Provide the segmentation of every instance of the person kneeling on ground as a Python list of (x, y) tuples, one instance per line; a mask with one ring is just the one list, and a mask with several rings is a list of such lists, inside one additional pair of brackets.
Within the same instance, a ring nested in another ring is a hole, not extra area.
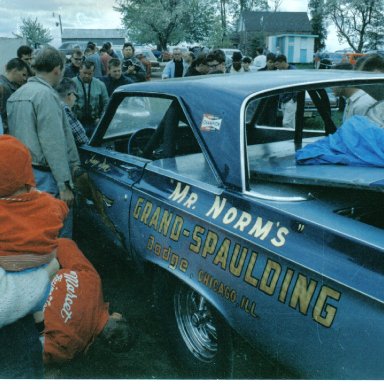
[(136, 336), (122, 315), (117, 313), (109, 314), (108, 304), (104, 302), (100, 277), (95, 269), (73, 241), (65, 238), (59, 239), (60, 245), (57, 257), (61, 268), (52, 281), (50, 295), (44, 307), (45, 328), (44, 333), (44, 362), (49, 365), (68, 362), (77, 357), (88, 352), (89, 348), (98, 345), (103, 345), (112, 352), (128, 352), (135, 342)]

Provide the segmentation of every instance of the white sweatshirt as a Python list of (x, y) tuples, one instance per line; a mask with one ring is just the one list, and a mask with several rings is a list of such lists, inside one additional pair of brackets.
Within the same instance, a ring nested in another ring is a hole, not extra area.
[(0, 328), (8, 324), (10, 324), (32, 312), (39, 306), (43, 306), (45, 300), (49, 292), (50, 282), (48, 272), (43, 268), (26, 271), (16, 272), (7, 272), (0, 267)]

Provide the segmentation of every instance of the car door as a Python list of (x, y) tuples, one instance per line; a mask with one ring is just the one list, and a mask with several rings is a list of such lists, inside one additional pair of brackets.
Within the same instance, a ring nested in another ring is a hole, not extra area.
[[(129, 210), (132, 192), (132, 187), (140, 178), (146, 163), (150, 160), (132, 154), (137, 148), (138, 140), (130, 140), (133, 136), (138, 137), (137, 133), (144, 130), (147, 136), (138, 139), (144, 141), (152, 132), (157, 123), (155, 113), (151, 113), (151, 105), (148, 98), (132, 96), (122, 97), (116, 107), (108, 109), (107, 114), (113, 115), (104, 117), (107, 122), (106, 127), (101, 123), (98, 128), (103, 130), (102, 137), (96, 146), (84, 146), (80, 151), (82, 162), (88, 174), (89, 184), (85, 198), (86, 216), (102, 230), (104, 234), (108, 237), (117, 245), (128, 251), (130, 242), (128, 225), (129, 217)], [(155, 111), (162, 109), (156, 106)], [(95, 136), (100, 133), (96, 131)]]

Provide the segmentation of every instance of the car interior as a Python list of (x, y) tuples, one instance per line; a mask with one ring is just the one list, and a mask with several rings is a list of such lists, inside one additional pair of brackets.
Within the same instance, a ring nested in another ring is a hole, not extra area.
[[(372, 201), (383, 200), (380, 196), (384, 188), (383, 168), (372, 166), (349, 166), (337, 164), (327, 164), (299, 165), (296, 160), (296, 154), (299, 149), (333, 134), (343, 123), (343, 115), (346, 102), (340, 98), (335, 102), (330, 96), (330, 89), (304, 89), (297, 92), (296, 128), (282, 127), (282, 115), (279, 105), (279, 94), (256, 99), (250, 101), (246, 110), (246, 150), (248, 158), (248, 190), (257, 193), (259, 197), (281, 201), (300, 201), (314, 198), (325, 191), (336, 188), (339, 193), (353, 196), (356, 202), (349, 207), (344, 207), (336, 213), (356, 219), (373, 225), (383, 227), (383, 222), (379, 217), (384, 213), (377, 209), (377, 204), (372, 205)], [(360, 86), (366, 91), (374, 95), (379, 102), (380, 96), (375, 92), (376, 86)], [(366, 199), (368, 190), (371, 198)]]
[(201, 152), (201, 149), (183, 112), (180, 106), (176, 100), (145, 97), (130, 97), (122, 100), (104, 136), (102, 146), (120, 152), (152, 160), (184, 155)]

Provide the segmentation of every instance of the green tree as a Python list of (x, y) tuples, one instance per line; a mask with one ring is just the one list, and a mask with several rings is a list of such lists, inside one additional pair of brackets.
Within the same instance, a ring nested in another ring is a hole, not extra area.
[[(250, 11), (269, 11), (270, 7), (267, 0), (226, 0), (225, 2), (227, 5), (228, 10), (228, 14), (230, 18), (237, 17), (241, 14), (241, 12), (249, 10)], [(283, 1), (279, 0), (277, 1)]]
[(325, 12), (336, 27), (339, 43), (344, 41), (356, 52), (362, 52), (363, 48), (370, 45), (370, 40), (375, 36), (377, 26), (384, 24), (383, 5), (383, 0), (326, 0), (325, 7)]
[(220, 0), (219, 4), (220, 6), (220, 14), (221, 26), (222, 38), (221, 40), (222, 44), (218, 44), (222, 46), (223, 46), (223, 42), (227, 39), (228, 30), (227, 21), (227, 9), (229, 0)]
[(177, 43), (183, 40), (200, 40), (212, 33), (215, 16), (215, 8), (211, 5), (213, 1), (205, 0), (193, 0), (188, 2), (180, 0), (118, 0), (115, 9), (122, 14), (122, 22), (125, 27), (130, 38), (136, 42), (145, 43), (149, 43), (156, 42), (159, 49), (167, 49), (168, 43)]
[(372, 24), (372, 26), (367, 33), (367, 38), (365, 43), (364, 46), (367, 50), (376, 50), (382, 48), (384, 45), (384, 25), (382, 20), (377, 19), (376, 18)]
[(283, 0), (273, 0), (272, 2), (271, 11), (274, 12), (278, 12), (280, 7), (282, 4)]
[(325, 42), (327, 37), (326, 18), (324, 14), (324, 0), (310, 0), (308, 6), (310, 13), (311, 17), (312, 33), (319, 36), (315, 38), (314, 51), (316, 52), (325, 48)]
[(24, 38), (28, 44), (36, 48), (41, 45), (49, 43), (53, 38), (50, 33), (48, 29), (44, 28), (42, 24), (38, 22), (37, 18), (33, 19), (31, 18), (22, 18), (22, 24), (19, 29), (20, 29), (20, 34), (15, 34), (16, 36)]
[(188, 11), (185, 12), (181, 21), (185, 35), (185, 40), (191, 42), (202, 42), (207, 40), (214, 32), (217, 29), (218, 19), (215, 6), (212, 2), (199, 0), (190, 0), (188, 6)]

